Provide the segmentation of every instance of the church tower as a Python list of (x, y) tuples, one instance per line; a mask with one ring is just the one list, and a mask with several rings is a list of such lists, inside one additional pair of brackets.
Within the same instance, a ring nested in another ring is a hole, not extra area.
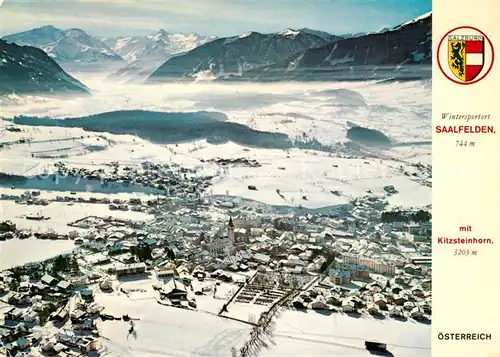
[(234, 225), (232, 219), (232, 217), (230, 217), (228, 225), (228, 237), (229, 241), (233, 243), (235, 242), (235, 238)]

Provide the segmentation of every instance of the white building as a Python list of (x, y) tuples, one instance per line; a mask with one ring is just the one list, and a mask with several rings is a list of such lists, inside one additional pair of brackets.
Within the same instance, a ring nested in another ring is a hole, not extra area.
[(377, 273), (382, 274), (395, 275), (396, 271), (396, 267), (395, 265), (383, 263), (372, 259), (361, 257), (351, 254), (343, 254), (342, 257), (344, 263), (364, 266), (369, 268), (373, 271)]
[(234, 225), (239, 228), (258, 228), (262, 227), (262, 221), (261, 217), (252, 218), (244, 217), (240, 217), (234, 220)]

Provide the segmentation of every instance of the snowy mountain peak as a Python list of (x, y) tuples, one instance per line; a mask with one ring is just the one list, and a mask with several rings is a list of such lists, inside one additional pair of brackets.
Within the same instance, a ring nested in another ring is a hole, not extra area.
[(425, 13), (420, 16), (402, 24), (394, 28), (396, 30), (408, 25), (422, 21), (432, 17), (432, 11)]
[(247, 71), (266, 66), (299, 54), (306, 50), (323, 46), (330, 42), (318, 36), (291, 29), (286, 29), (280, 32), (266, 33), (251, 32), (236, 36), (222, 38), (198, 47), (184, 54), (170, 58), (154, 71), (146, 82), (151, 83), (166, 81), (176, 78), (190, 78), (198, 80), (201, 73), (204, 77), (211, 72), (210, 78), (223, 78), (234, 75), (238, 76)]
[(56, 30), (56, 31), (60, 29), (55, 28), (53, 25), (44, 25), (42, 26), (38, 29), (52, 30)]
[(162, 29), (160, 29), (157, 33), (150, 37), (154, 41), (159, 41), (163, 40), (169, 36), (169, 33), (166, 31)]
[(277, 33), (280, 35), (285, 36), (294, 37), (300, 34), (300, 32), (299, 30), (295, 30), (288, 28), (283, 30)]
[(389, 27), (384, 27), (380, 29), (379, 30), (374, 32), (375, 33), (383, 33), (391, 30), (390, 29)]
[(165, 60), (174, 55), (186, 52), (192, 49), (216, 38), (213, 36), (202, 36), (195, 34), (180, 34), (170, 33), (162, 29), (157, 32), (148, 36), (140, 36), (113, 38), (104, 39), (104, 42), (116, 53), (130, 63), (140, 60), (150, 61), (153, 60)]
[(42, 27), (4, 37), (5, 40), (21, 45), (25, 45), (37, 47), (41, 49), (49, 55), (52, 59), (63, 61), (91, 62), (107, 60), (123, 60), (104, 43), (100, 40), (94, 38), (81, 29), (73, 28), (66, 30), (61, 30), (51, 25), (47, 25)]
[(324, 31), (315, 30), (308, 28), (302, 28), (298, 30), (304, 33), (314, 35), (319, 37), (329, 42), (332, 42), (340, 39), (344, 37), (345, 36), (336, 36)]

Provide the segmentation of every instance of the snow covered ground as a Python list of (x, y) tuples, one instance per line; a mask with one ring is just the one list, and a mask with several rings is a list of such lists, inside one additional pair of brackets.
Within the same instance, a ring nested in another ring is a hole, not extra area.
[[(127, 211), (110, 211), (107, 204), (96, 204), (74, 203), (70, 205), (63, 202), (51, 202), (48, 206), (20, 205), (11, 201), (4, 200), (0, 202), (2, 206), (2, 220), (10, 220), (16, 224), (18, 229), (24, 229), (31, 230), (35, 232), (46, 232), (53, 231), (58, 233), (65, 234), (78, 229), (73, 227), (67, 226), (67, 224), (88, 216), (111, 217), (122, 219), (129, 219), (143, 221), (153, 218), (151, 216), (141, 212)], [(50, 218), (46, 220), (30, 220), (25, 218), (26, 215), (38, 215)]]
[[(126, 314), (135, 320), (136, 335), (127, 338), (128, 323), (120, 321), (107, 321), (100, 324), (100, 328), (104, 337), (103, 342), (111, 356), (140, 356), (161, 355), (173, 357), (182, 356), (205, 356), (216, 357), (228, 356), (232, 347), (239, 348), (248, 336), (251, 326), (246, 324), (216, 316), (214, 312), (206, 310), (194, 311), (161, 306), (148, 294), (144, 293), (144, 298), (131, 298), (121, 295), (96, 294), (96, 301), (106, 308), (105, 312), (117, 317)], [(367, 340), (386, 343), (390, 352), (395, 356), (423, 357), (430, 356), (430, 325), (413, 322), (403, 322), (389, 318), (381, 320), (366, 316), (357, 318), (335, 312), (327, 316), (322, 313), (313, 311), (302, 312), (291, 310), (282, 310), (275, 322), (272, 332), (264, 339), (266, 343), (257, 356), (266, 357), (309, 356), (319, 357), (342, 356), (356, 357), (370, 356), (363, 343)], [(261, 306), (251, 306), (247, 304), (236, 303), (231, 305), (228, 316), (246, 321), (250, 320), (255, 321), (266, 308)]]
[(330, 143), (345, 138), (346, 121), (351, 121), (359, 125), (376, 129), (399, 141), (408, 142), (420, 140), (431, 140), (431, 93), (429, 81), (398, 83), (352, 82), (322, 83), (229, 84), (208, 82), (187, 84), (170, 84), (154, 86), (134, 85), (126, 85), (105, 81), (98, 76), (92, 77), (80, 78), (92, 91), (92, 97), (86, 98), (62, 99), (35, 97), (18, 97), (14, 95), (2, 99), (3, 109), (2, 116), (8, 118), (18, 115), (60, 117), (73, 117), (96, 114), (109, 111), (137, 109), (174, 112), (208, 110), (225, 112), (231, 121), (245, 124), (260, 130), (277, 131), (295, 136), (306, 134), (323, 142)]
[(60, 254), (69, 253), (74, 247), (74, 242), (70, 240), (42, 240), (34, 238), (24, 239), (25, 240), (16, 239), (12, 239), (0, 242), (0, 270), (7, 269), (15, 266), (19, 266), (31, 262), (36, 262), (51, 258)]
[(176, 357), (199, 356), (222, 357), (230, 356), (231, 347), (242, 345), (250, 333), (252, 326), (231, 320), (218, 317), (208, 313), (199, 312), (158, 305), (155, 299), (131, 300), (125, 296), (98, 294), (96, 298), (96, 302), (106, 307), (106, 312), (115, 316), (121, 316), (127, 313), (131, 318), (138, 319), (135, 323), (136, 334), (127, 338), (129, 324), (122, 321), (105, 321), (99, 327), (103, 337), (103, 342), (111, 356), (117, 356), (124, 357), (129, 356), (138, 357), (161, 356)]
[[(217, 299), (212, 299), (212, 292), (196, 297), (198, 307), (197, 311), (161, 306), (156, 301), (157, 292), (152, 289), (154, 279), (122, 281), (114, 294), (100, 293), (96, 294), (96, 302), (105, 308), (104, 312), (117, 317), (127, 314), (134, 320), (136, 333), (127, 338), (129, 324), (122, 321), (107, 321), (100, 323), (99, 327), (102, 332), (104, 345), (111, 356), (130, 356), (137, 357), (157, 355), (175, 357), (179, 356), (216, 357), (229, 356), (232, 347), (239, 349), (248, 337), (252, 326), (243, 322), (255, 322), (268, 307), (233, 302), (225, 316), (242, 320), (242, 322), (215, 316), (233, 288), (232, 284), (221, 283), (218, 287)], [(265, 344), (257, 356), (265, 357), (312, 356), (316, 357), (345, 356), (354, 357), (371, 356), (364, 348), (364, 340), (377, 341), (386, 343), (390, 352), (395, 356), (423, 357), (430, 356), (430, 326), (413, 321), (404, 322), (389, 318), (381, 320), (368, 316), (358, 318), (339, 313), (327, 314), (310, 310), (305, 312), (301, 311), (282, 309), (275, 320), (271, 333), (264, 338)], [(127, 292), (128, 296), (118, 291), (122, 289)]]
[[(35, 159), (30, 156), (25, 144), (14, 145), (0, 152), (3, 172), (26, 176), (33, 176), (54, 171), (54, 162), (61, 161), (75, 167), (100, 168), (112, 161), (118, 161), (123, 165), (136, 166), (145, 161), (180, 164), (186, 167), (197, 168), (200, 175), (218, 175), (213, 181), (209, 194), (238, 196), (271, 205), (284, 206), (293, 206), (300, 205), (306, 208), (317, 208), (347, 203), (350, 199), (364, 194), (368, 190), (381, 194), (385, 185), (394, 185), (399, 192), (391, 198), (391, 203), (404, 206), (423, 206), (431, 203), (431, 189), (422, 185), (414, 178), (401, 175), (398, 169), (404, 162), (387, 159), (352, 159), (336, 157), (328, 153), (306, 150), (292, 149), (287, 151), (272, 149), (249, 148), (232, 143), (216, 145), (209, 144), (205, 140), (175, 145), (158, 146), (137, 138), (132, 141), (130, 136), (102, 134), (115, 143), (106, 150), (62, 159)], [(245, 158), (258, 161), (261, 166), (251, 168), (242, 166), (219, 169), (215, 164), (205, 161), (219, 157), (230, 159)], [(72, 131), (77, 129), (67, 129), (60, 135), (73, 135)], [(248, 190), (249, 185), (255, 185), (258, 190)], [(337, 190), (341, 196), (333, 194)], [(126, 158), (122, 159), (127, 152)]]
[[(156, 145), (134, 136), (89, 133), (77, 128), (39, 127), (19, 126), (24, 130), (20, 133), (8, 132), (9, 123), (3, 120), (0, 124), (0, 142), (10, 142), (28, 137), (36, 142), (9, 145), (0, 152), (1, 171), (23, 175), (34, 175), (53, 170), (53, 163), (64, 160), (69, 166), (97, 168), (114, 161), (133, 166), (145, 161), (172, 163), (198, 168), (201, 174), (218, 174), (211, 189), (211, 194), (239, 196), (272, 205), (297, 206), (316, 208), (341, 204), (370, 190), (380, 193), (384, 185), (394, 185), (399, 193), (391, 198), (391, 203), (406, 206), (418, 206), (431, 204), (431, 189), (397, 171), (399, 167), (415, 163), (430, 164), (430, 145), (415, 145), (394, 147), (376, 152), (377, 158), (356, 159), (342, 158), (334, 153), (297, 149), (283, 150), (246, 147), (231, 142), (215, 145), (203, 140), (180, 144)], [(346, 141), (346, 132), (349, 122), (380, 130), (397, 142), (427, 142), (430, 138), (430, 92), (428, 87), (420, 82), (384, 84), (364, 83), (264, 85), (190, 84), (164, 86), (149, 90), (131, 85), (121, 87), (89, 81), (94, 88), (94, 96), (86, 99), (33, 99), (28, 103), (26, 99), (18, 98), (4, 109), (4, 117), (13, 117), (18, 114), (48, 116), (56, 118), (90, 114), (119, 109), (138, 109), (187, 111), (212, 110), (224, 112), (230, 121), (246, 125), (257, 130), (286, 133), (293, 138), (314, 138), (327, 146)], [(218, 157), (254, 159), (262, 165), (258, 168), (230, 167), (223, 171), (207, 161)], [(57, 153), (67, 154), (67, 158), (57, 157)], [(257, 190), (248, 190), (249, 185), (257, 186)], [(341, 195), (334, 195), (331, 191), (339, 191)], [(46, 156), (39, 159), (40, 152)]]
[(387, 348), (394, 356), (421, 357), (431, 356), (430, 336), (431, 326), (415, 322), (402, 322), (392, 319), (379, 320), (369, 317), (354, 318), (343, 314), (334, 313), (328, 317), (313, 311), (304, 312), (292, 311), (284, 311), (276, 322), (276, 326), (270, 338), (269, 348), (261, 351), (260, 357), (269, 357), (304, 356), (324, 357), (339, 356), (359, 357), (372, 356), (364, 347), (365, 340), (376, 341), (388, 344)]

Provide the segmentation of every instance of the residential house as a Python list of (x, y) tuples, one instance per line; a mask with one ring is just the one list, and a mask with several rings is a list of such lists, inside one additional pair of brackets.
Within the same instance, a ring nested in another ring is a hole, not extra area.
[(295, 309), (300, 309), (298, 310), (305, 309), (306, 309), (307, 305), (301, 298), (297, 298), (293, 300), (292, 305)]
[(367, 312), (372, 315), (374, 316), (378, 316), (382, 315), (382, 313), (379, 307), (380, 306), (378, 306), (374, 304), (369, 304), (367, 307)]
[(419, 297), (424, 297), (424, 292), (422, 288), (418, 286), (414, 286), (410, 291), (412, 295)]
[(429, 278), (430, 279), (426, 279), (422, 280), (421, 284), (423, 289), (428, 290), (430, 290), (432, 287), (432, 280)]
[(87, 312), (82, 310), (77, 309), (72, 312), (70, 317), (73, 324), (77, 324), (82, 323), (82, 322), (87, 315)]
[(21, 351), (24, 351), (28, 349), (31, 345), (31, 344), (30, 340), (25, 337), (18, 338), (15, 342), (16, 347)]
[(317, 310), (328, 310), (329, 308), (323, 296), (322, 295), (318, 295), (313, 301), (311, 304), (311, 308)]
[(425, 318), (424, 315), (423, 311), (418, 307), (414, 307), (410, 312), (410, 317), (416, 320), (420, 320)]
[(76, 276), (68, 277), (67, 279), (71, 284), (73, 288), (76, 287), (80, 287), (88, 285), (90, 280), (88, 276), (83, 275), (81, 276)]
[(123, 242), (115, 242), (112, 244), (108, 245), (107, 250), (108, 248), (108, 254), (111, 255), (117, 255), (127, 250), (124, 246)]
[(397, 275), (391, 282), (393, 284), (404, 285), (408, 285), (409, 279), (401, 275)]
[(142, 274), (146, 273), (146, 268), (147, 268), (145, 263), (141, 262), (142, 263), (126, 264), (121, 264), (114, 268), (115, 273), (118, 277), (128, 275), (135, 275)]
[(182, 283), (187, 286), (190, 286), (193, 279), (191, 275), (190, 276), (189, 271), (186, 267), (182, 266), (177, 268), (178, 277), (176, 279)]
[(429, 242), (430, 240), (430, 238), (428, 236), (419, 234), (409, 234), (408, 237), (409, 242), (412, 243), (422, 243)]
[(23, 316), (23, 320), (28, 323), (36, 323), (38, 319), (39, 321), (38, 313), (34, 311), (27, 311), (25, 315)]
[(41, 282), (46, 285), (49, 286), (56, 286), (58, 282), (59, 281), (55, 278), (47, 274), (46, 274), (41, 278)]
[(417, 306), (425, 313), (430, 315), (432, 312), (432, 307), (430, 303), (426, 301), (423, 301), (417, 304)]
[(404, 289), (401, 287), (397, 285), (395, 285), (390, 288), (389, 289), (390, 292), (396, 295), (400, 294)]
[(72, 288), (72, 286), (70, 282), (63, 280), (62, 280), (56, 285), (56, 289), (62, 292), (69, 292)]
[(341, 294), (337, 292), (333, 291), (335, 292), (331, 292), (326, 298), (326, 302), (331, 305), (338, 306), (342, 306), (342, 301)]
[(252, 258), (250, 259), (259, 264), (263, 264), (266, 265), (271, 261), (271, 257), (265, 254), (258, 253), (254, 253), (252, 257)]
[(174, 279), (172, 280), (171, 280), (163, 286), (161, 291), (160, 294), (164, 299), (175, 300), (185, 300), (187, 297), (188, 290), (186, 286), (180, 282), (179, 282)]
[(24, 311), (18, 308), (13, 307), (13, 308), (8, 309), (4, 314), (4, 316), (5, 320), (14, 321), (20, 321), (22, 318), (24, 314)]
[(408, 264), (404, 266), (403, 271), (408, 274), (415, 275), (420, 274), (422, 270), (421, 271), (421, 266), (416, 265), (412, 264)]
[(330, 281), (337, 285), (342, 285), (351, 283), (351, 273), (347, 271), (345, 271), (334, 269), (328, 269), (328, 274)]
[(307, 265), (307, 263), (299, 258), (298, 256), (293, 255), (289, 255), (286, 260), (281, 261), (281, 264), (286, 267), (290, 267), (293, 268), (296, 266), (306, 267)]
[(66, 320), (70, 318), (68, 308), (64, 307), (63, 308), (56, 312), (51, 315), (52, 320), (59, 322), (67, 321)]
[(389, 306), (389, 315), (392, 317), (399, 318), (404, 317), (404, 313), (401, 307), (400, 306), (396, 306), (393, 305)]
[(157, 278), (162, 279), (171, 279), (175, 277), (176, 275), (175, 267), (173, 267), (169, 265), (169, 266), (164, 267), (156, 270), (156, 274)]
[(393, 298), (394, 303), (399, 306), (403, 306), (408, 300), (405, 295), (401, 294), (397, 294), (399, 295), (395, 295)]
[(83, 300), (88, 301), (93, 301), (94, 297), (94, 294), (92, 288), (88, 287), (83, 289), (80, 291), (80, 296), (81, 296)]
[(156, 247), (157, 243), (157, 240), (152, 238), (147, 238), (145, 239), (144, 239), (139, 242), (139, 246), (147, 247), (151, 249), (152, 250)]
[(413, 302), (409, 301), (406, 301), (403, 305), (403, 309), (409, 311), (410, 311), (416, 306)]
[(347, 313), (351, 313), (356, 312), (356, 309), (355, 304), (352, 300), (348, 299), (345, 299), (342, 303), (342, 311)]
[(373, 297), (373, 303), (381, 309), (386, 309), (387, 305), (387, 301), (383, 294), (375, 294)]
[(28, 292), (30, 289), (30, 285), (29, 281), (22, 281), (19, 285), (17, 291), (22, 292)]

